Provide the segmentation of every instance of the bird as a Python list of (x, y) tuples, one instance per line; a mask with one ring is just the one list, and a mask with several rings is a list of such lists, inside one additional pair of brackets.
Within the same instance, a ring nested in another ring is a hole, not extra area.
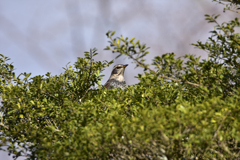
[(104, 87), (108, 89), (117, 88), (125, 89), (124, 88), (126, 87), (126, 83), (124, 77), (124, 73), (125, 69), (128, 65), (129, 64), (122, 65), (124, 64), (118, 64), (114, 66), (111, 73), (110, 77), (106, 83), (105, 83)]

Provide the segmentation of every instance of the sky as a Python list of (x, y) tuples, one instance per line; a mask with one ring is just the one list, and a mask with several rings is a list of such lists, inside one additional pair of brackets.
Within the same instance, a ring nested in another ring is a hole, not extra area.
[[(50, 71), (52, 75), (58, 75), (64, 71), (61, 67), (65, 67), (67, 63), (74, 64), (78, 57), (84, 57), (84, 51), (88, 51), (92, 48), (97, 47), (99, 55), (94, 60), (99, 61), (107, 60), (108, 61), (114, 60), (114, 64), (102, 72), (105, 76), (103, 77), (102, 84), (106, 82), (110, 75), (113, 66), (117, 64), (129, 64), (125, 72), (125, 78), (127, 85), (137, 84), (138, 80), (134, 77), (138, 74), (143, 74), (143, 69), (135, 69), (135, 65), (131, 59), (122, 57), (118, 59), (114, 59), (116, 55), (109, 51), (103, 49), (109, 45), (106, 32), (110, 30), (116, 30), (116, 36), (124, 35), (123, 37), (135, 38), (150, 47), (146, 62), (150, 64), (155, 56), (161, 56), (162, 54), (174, 52), (178, 57), (188, 54), (192, 54), (199, 56), (203, 59), (207, 58), (207, 53), (201, 50), (194, 48), (191, 44), (200, 41), (205, 42), (210, 35), (209, 31), (213, 30), (215, 25), (207, 23), (204, 16), (206, 14), (222, 14), (218, 19), (219, 23), (233, 19), (239, 15), (228, 11), (223, 13), (223, 6), (208, 0), (139, 0), (50, 0), (23, 0), (19, 1), (9, 0), (0, 0), (0, 53), (10, 58), (16, 69), (16, 75), (25, 72), (32, 73), (32, 76), (43, 75)], [(4, 159), (8, 160), (13, 159), (3, 152), (0, 152), (0, 159)]]

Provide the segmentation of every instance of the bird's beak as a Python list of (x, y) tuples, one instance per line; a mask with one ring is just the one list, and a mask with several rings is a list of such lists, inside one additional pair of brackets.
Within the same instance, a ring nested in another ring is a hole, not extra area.
[(124, 67), (122, 68), (125, 68), (129, 65), (127, 64), (122, 66)]

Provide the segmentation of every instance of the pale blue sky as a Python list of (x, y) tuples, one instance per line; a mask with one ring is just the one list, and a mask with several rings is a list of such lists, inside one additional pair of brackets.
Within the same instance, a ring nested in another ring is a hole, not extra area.
[[(13, 0), (0, 0), (0, 53), (11, 58), (11, 61), (17, 69), (15, 73), (32, 72), (32, 76), (39, 75), (43, 75), (50, 71), (53, 75), (59, 74), (63, 71), (63, 67), (69, 62), (74, 63), (78, 57), (83, 57), (84, 52), (94, 47), (98, 48), (99, 56), (94, 60), (112, 60), (115, 56), (110, 52), (102, 50), (108, 45), (108, 40), (105, 35), (108, 30), (116, 30), (116, 36), (120, 36), (135, 37), (152, 48), (146, 62), (151, 63), (151, 59), (155, 56), (169, 52), (173, 52), (179, 56), (191, 53), (206, 58), (206, 53), (197, 49), (190, 45), (198, 40), (205, 41), (210, 34), (209, 31), (213, 29), (214, 24), (208, 24), (205, 20), (204, 14), (219, 14), (223, 15), (219, 18), (219, 22), (228, 21), (237, 16), (236, 14), (229, 12), (223, 13), (223, 6), (212, 2), (212, 0), (182, 0), (178, 1), (174, 0), (106, 0), (40, 0), (23, 0), (19, 1)], [(139, 81), (134, 78), (138, 73), (142, 73), (142, 69), (134, 69), (135, 65), (128, 59), (116, 59), (114, 64), (102, 73), (106, 75), (101, 83), (104, 84), (108, 78), (113, 65), (120, 63), (129, 64), (125, 73), (127, 84), (134, 84)], [(1, 152), (0, 159), (10, 159), (6, 154)]]

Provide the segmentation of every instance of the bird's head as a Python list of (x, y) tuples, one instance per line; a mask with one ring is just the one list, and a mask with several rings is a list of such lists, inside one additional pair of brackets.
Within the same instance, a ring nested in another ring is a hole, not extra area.
[(120, 81), (124, 81), (124, 77), (123, 77), (125, 69), (128, 65), (129, 64), (122, 65), (124, 64), (117, 64), (119, 65), (115, 65), (113, 68), (110, 78), (111, 80), (113, 78)]

